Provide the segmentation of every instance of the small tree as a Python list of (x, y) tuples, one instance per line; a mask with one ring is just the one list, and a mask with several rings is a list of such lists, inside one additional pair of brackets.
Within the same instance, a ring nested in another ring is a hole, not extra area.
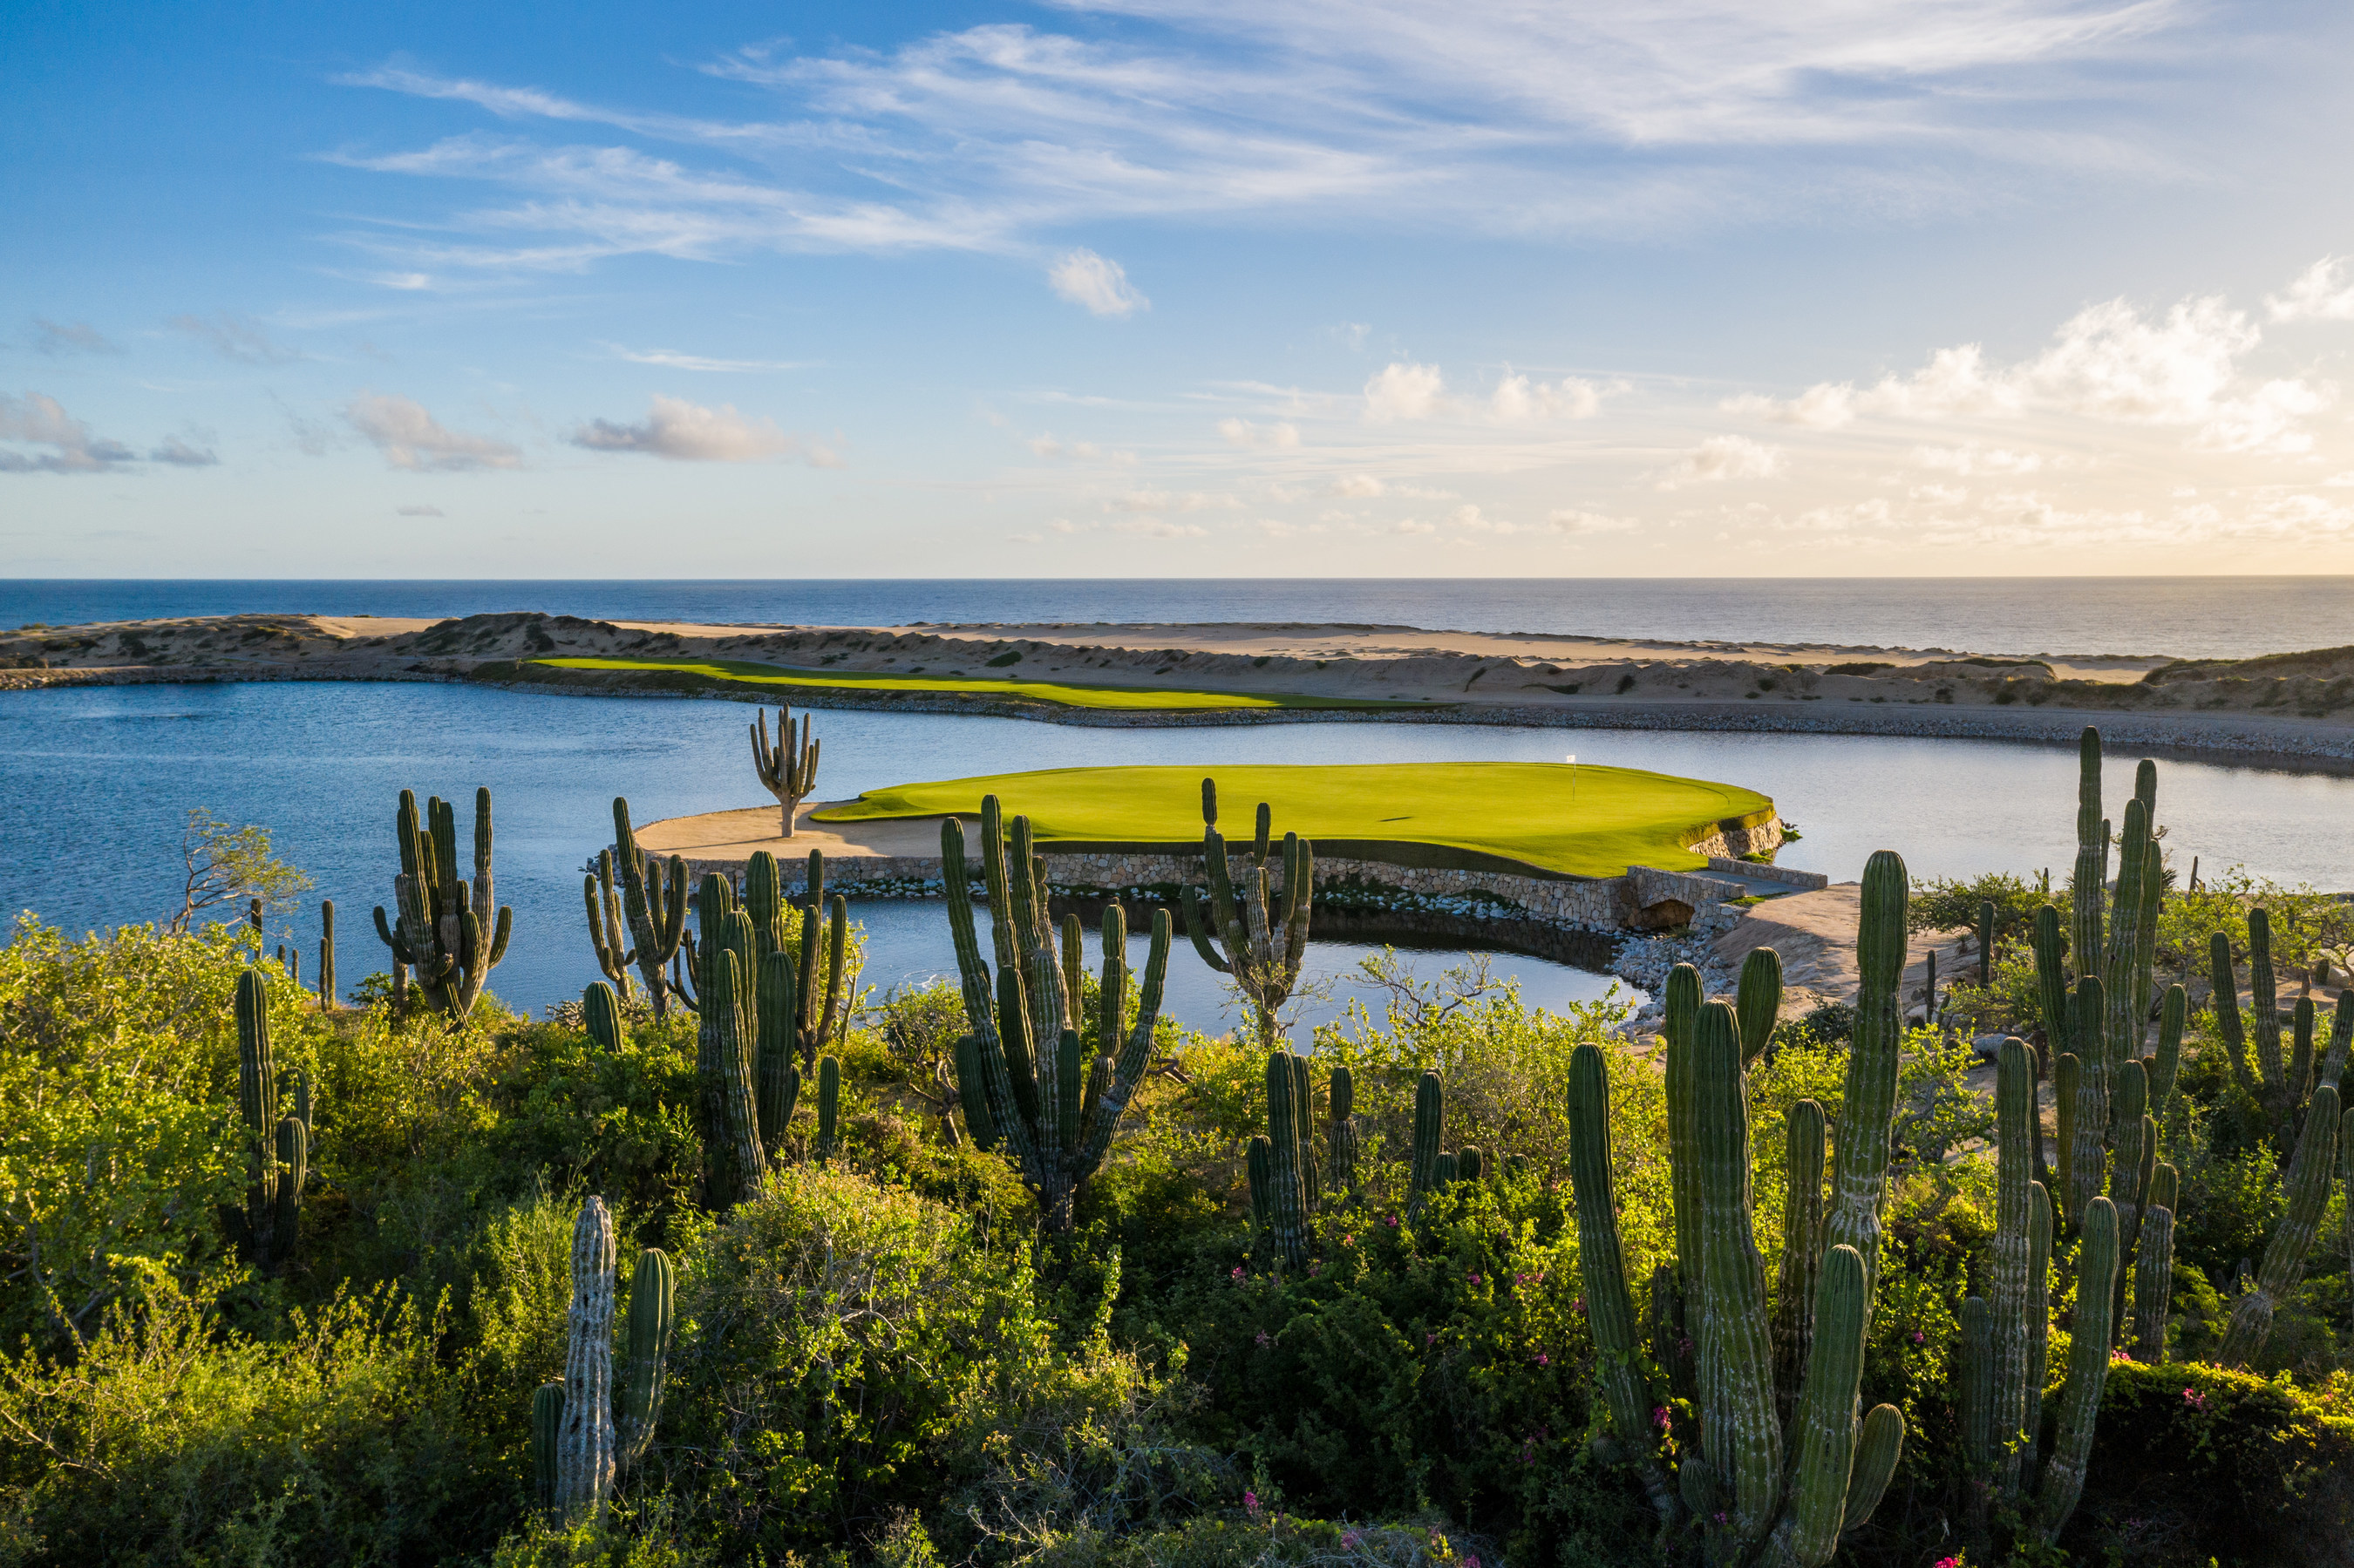
[(190, 809), (182, 840), (186, 874), (183, 906), (166, 925), (174, 932), (185, 931), (199, 910), (257, 899), (267, 909), (284, 909), (313, 885), (306, 874), (273, 856), (270, 831), (261, 825), (233, 825), (202, 807)]

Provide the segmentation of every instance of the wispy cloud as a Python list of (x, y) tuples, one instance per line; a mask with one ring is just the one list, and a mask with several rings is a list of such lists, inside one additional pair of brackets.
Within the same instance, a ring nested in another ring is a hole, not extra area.
[(1440, 367), (1409, 362), (1393, 362), (1368, 380), (1363, 390), (1363, 418), (1373, 423), (1440, 419), (1460, 422), (1522, 425), (1591, 418), (1600, 411), (1605, 390), (1620, 390), (1570, 377), (1551, 384), (1507, 370), (1485, 397), (1451, 394)]
[[(806, 54), (757, 45), (705, 63), (706, 75), (772, 94), (769, 116), (699, 115), (594, 103), (548, 86), (493, 81), (392, 64), (339, 80), (471, 108), (506, 130), (453, 136), (418, 152), (336, 154), (358, 168), (499, 182), (519, 194), (514, 205), (451, 217), (499, 243), (415, 248), (432, 265), (554, 267), (630, 251), (705, 258), (740, 249), (975, 249), (1034, 252), (1050, 235), (1087, 222), (1256, 214), (1280, 220), (1611, 238), (1784, 218), (1795, 210), (1916, 212), (1982, 206), (2058, 176), (2147, 177), (2166, 171), (2153, 62), (2201, 13), (2190, 0), (1941, 0), (1875, 8), (1817, 0), (1765, 7), (1723, 0), (1432, 8), (1411, 1), (1063, 0), (1090, 16), (1085, 36), (1001, 23), (931, 34), (891, 49)], [(591, 139), (568, 145), (534, 141), (541, 126)]]
[(223, 312), (207, 318), (187, 313), (172, 318), (166, 324), (227, 359), (248, 365), (265, 365), (287, 363), (306, 357), (300, 353), (273, 342), (260, 324), (250, 318)]
[(1297, 425), (1280, 421), (1263, 426), (1236, 418), (1228, 418), (1218, 422), (1216, 429), (1230, 445), (1246, 449), (1297, 449), (1301, 441)]
[(665, 349), (633, 349), (619, 344), (610, 344), (603, 345), (617, 357), (629, 362), (685, 370), (716, 373), (747, 373), (782, 371), (807, 367), (812, 362), (719, 358)]
[(121, 348), (83, 320), (64, 323), (42, 317), (35, 317), (32, 346), (36, 352), (50, 356), (77, 353), (113, 355), (122, 353)]
[(731, 404), (710, 408), (682, 399), (655, 395), (646, 419), (633, 424), (621, 424), (599, 418), (591, 421), (569, 438), (575, 445), (597, 451), (643, 453), (677, 461), (740, 462), (756, 461), (793, 451), (799, 443), (767, 418), (744, 417)]
[(133, 461), (135, 454), (122, 443), (94, 436), (83, 422), (69, 416), (55, 397), (29, 390), (21, 398), (0, 394), (0, 441), (48, 450), (35, 454), (0, 449), (0, 472), (63, 474), (110, 471)]
[(1653, 487), (1667, 492), (1693, 484), (1770, 477), (1783, 471), (1785, 450), (1739, 436), (1719, 436), (1709, 438), (1656, 476)]
[(390, 468), (408, 471), (455, 472), (520, 467), (522, 455), (516, 447), (492, 438), (451, 429), (439, 423), (421, 405), (402, 397), (367, 392), (355, 397), (341, 410), (346, 422), (380, 450)]
[(208, 434), (192, 433), (192, 439), (172, 436), (148, 453), (149, 461), (184, 468), (217, 466), (220, 460)]

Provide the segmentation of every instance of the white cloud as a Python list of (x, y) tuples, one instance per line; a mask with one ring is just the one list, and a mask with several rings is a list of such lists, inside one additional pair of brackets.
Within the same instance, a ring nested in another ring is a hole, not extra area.
[(258, 322), (223, 311), (209, 319), (186, 313), (170, 319), (168, 326), (199, 342), (222, 357), (240, 363), (257, 366), (292, 362), (306, 356), (273, 342)]
[(742, 462), (759, 460), (793, 450), (798, 443), (767, 418), (748, 418), (728, 404), (713, 408), (655, 394), (646, 420), (623, 426), (601, 418), (591, 421), (569, 438), (575, 445), (599, 451), (641, 452), (677, 461)]
[(1137, 491), (1113, 498), (1104, 503), (1106, 509), (1139, 513), (1192, 512), (1210, 509), (1240, 510), (1244, 503), (1235, 496), (1195, 492)]
[(1155, 518), (1143, 518), (1113, 524), (1119, 532), (1159, 539), (1199, 538), (1207, 536), (1207, 530), (1199, 524), (1172, 523)]
[(1026, 444), (1034, 455), (1044, 459), (1073, 458), (1083, 460), (1093, 460), (1102, 455), (1096, 444), (1089, 442), (1066, 443), (1049, 432), (1029, 440)]
[(48, 451), (36, 456), (0, 449), (0, 472), (30, 472), (66, 473), (110, 471), (134, 460), (134, 453), (119, 442), (93, 436), (84, 423), (69, 416), (55, 397), (30, 390), (21, 398), (0, 394), (0, 441), (48, 448)]
[(1750, 395), (1728, 400), (1726, 408), (1816, 429), (1838, 429), (1866, 414), (1918, 420), (2059, 414), (2113, 423), (2192, 427), (2191, 444), (2217, 450), (2286, 453), (2309, 450), (2312, 440), (2299, 421), (2331, 403), (2335, 389), (2294, 378), (2251, 385), (2237, 362), (2261, 342), (2260, 330), (2220, 296), (2180, 301), (2160, 316), (2147, 316), (2123, 299), (2090, 306), (2062, 324), (2052, 344), (2035, 357), (2009, 367), (1991, 365), (1977, 344), (1938, 349), (1921, 370), (1861, 389), (1849, 383), (1821, 383), (1787, 402)]
[(1265, 427), (1235, 417), (1220, 420), (1215, 429), (1230, 444), (1244, 448), (1295, 449), (1299, 445), (1300, 438), (1296, 425), (1279, 422)]
[(1392, 524), (1391, 532), (1401, 535), (1436, 535), (1437, 525), (1430, 523), (1409, 518), (1402, 519)]
[(1371, 475), (1360, 474), (1334, 479), (1327, 488), (1330, 493), (1337, 496), (1358, 499), (1377, 498), (1384, 493), (1386, 488), (1383, 481)]
[(1367, 381), (1364, 389), (1364, 418), (1376, 423), (1432, 418), (1450, 406), (1445, 396), (1443, 375), (1437, 367), (1410, 363), (1393, 362)]
[(1490, 415), (1500, 423), (1529, 423), (1558, 418), (1580, 419), (1594, 417), (1601, 408), (1602, 389), (1586, 381), (1568, 377), (1551, 385), (1523, 376), (1508, 373), (1499, 383), (1490, 400)]
[(2314, 263), (2292, 283), (2284, 295), (2267, 298), (2268, 315), (2274, 323), (2309, 320), (2354, 321), (2354, 279), (2348, 278), (2345, 260), (2340, 258), (2325, 258)]
[(443, 517), (447, 514), (440, 507), (429, 504), (414, 504), (396, 507), (396, 514), (404, 517)]
[(1056, 294), (1100, 317), (1123, 317), (1150, 306), (1150, 301), (1129, 282), (1122, 266), (1087, 249), (1078, 249), (1061, 256), (1048, 272), (1049, 282)]
[(343, 417), (354, 429), (377, 447), (391, 468), (418, 471), (465, 471), (487, 469), (519, 468), (522, 455), (515, 447), (494, 439), (451, 429), (437, 422), (423, 407), (409, 399), (392, 395), (362, 393), (343, 408)]
[(1760, 443), (1737, 435), (1707, 438), (1692, 451), (1656, 476), (1655, 489), (1670, 491), (1691, 484), (1776, 476), (1782, 470), (1785, 454), (1781, 447)]

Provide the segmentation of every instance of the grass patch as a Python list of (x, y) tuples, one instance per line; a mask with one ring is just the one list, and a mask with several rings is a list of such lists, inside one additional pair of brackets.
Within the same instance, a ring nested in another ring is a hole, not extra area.
[(525, 663), (576, 670), (651, 671), (691, 674), (723, 683), (779, 687), (1008, 696), (1085, 708), (1146, 710), (1297, 709), (1389, 709), (1405, 705), (1388, 699), (1360, 699), (1103, 685), (1000, 677), (978, 677), (814, 671), (753, 662), (721, 659), (686, 659), (559, 657), (529, 661)]
[(1222, 828), (1231, 839), (1248, 838), (1257, 801), (1272, 803), (1277, 831), (1299, 831), (1335, 856), (1345, 843), (1430, 846), (1583, 876), (1617, 876), (1632, 863), (1679, 871), (1702, 869), (1705, 860), (1686, 847), (1725, 821), (1754, 825), (1773, 813), (1769, 798), (1738, 787), (1628, 768), (1508, 762), (1338, 766), (1125, 767), (1066, 768), (901, 785), (868, 792), (814, 819), (830, 824), (884, 819), (978, 813), (983, 795), (997, 794), (1008, 813), (1027, 813), (1041, 842), (1193, 845), (1201, 842), (1200, 782), (1206, 770), (1218, 779)]

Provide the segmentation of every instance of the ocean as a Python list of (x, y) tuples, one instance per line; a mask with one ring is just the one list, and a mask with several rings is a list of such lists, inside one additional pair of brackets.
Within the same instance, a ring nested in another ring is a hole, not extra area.
[(815, 579), (790, 581), (0, 580), (0, 628), (250, 611), (430, 616), (527, 609), (604, 619), (849, 625), (956, 621), (1312, 621), (1402, 625), (1424, 629), (1931, 648), (1998, 655), (2117, 653), (2225, 659), (2345, 644), (2354, 577), (2209, 577), (1714, 579)]

